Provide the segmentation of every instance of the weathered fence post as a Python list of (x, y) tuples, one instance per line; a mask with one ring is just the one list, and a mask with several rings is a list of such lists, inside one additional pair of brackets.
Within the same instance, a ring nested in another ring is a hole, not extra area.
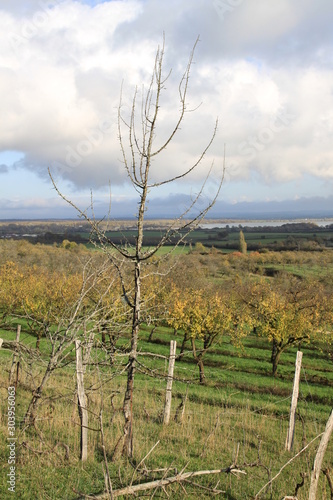
[(309, 494), (309, 500), (316, 500), (316, 496), (319, 476), (321, 471), (321, 466), (330, 437), (333, 431), (333, 408), (330, 415), (328, 420), (318, 448), (314, 462), (311, 474), (311, 478)]
[(84, 386), (83, 368), (82, 359), (82, 349), (80, 340), (75, 340), (76, 356), (77, 387), (78, 393), (78, 406), (81, 422), (81, 460), (86, 462), (87, 458), (88, 438), (88, 416), (86, 396), (85, 397)]
[(168, 372), (167, 385), (165, 401), (163, 424), (168, 424), (170, 419), (172, 393), (173, 374), (175, 362), (176, 350), (176, 345), (177, 345), (176, 341), (170, 341), (170, 350), (169, 365)]
[(21, 325), (17, 326), (16, 338), (15, 343), (16, 341), (16, 349), (13, 355), (13, 359), (10, 371), (9, 380), (9, 385), (13, 385), (15, 372), (16, 370), (16, 376), (15, 389), (17, 386), (17, 384), (19, 376), (19, 358), (17, 349), (20, 338), (21, 329)]
[[(94, 331), (91, 331), (88, 338), (84, 351), (83, 360), (83, 371), (84, 375), (86, 371), (86, 368), (89, 363), (91, 352), (93, 346), (94, 338)], [(85, 332), (85, 338), (86, 336), (86, 327), (84, 327)]]
[(298, 399), (299, 391), (299, 384), (301, 369), (302, 357), (303, 353), (299, 350), (297, 353), (295, 368), (295, 372), (291, 405), (289, 423), (286, 441), (286, 445), (285, 446), (286, 450), (291, 451), (293, 444), (295, 425), (295, 417)]

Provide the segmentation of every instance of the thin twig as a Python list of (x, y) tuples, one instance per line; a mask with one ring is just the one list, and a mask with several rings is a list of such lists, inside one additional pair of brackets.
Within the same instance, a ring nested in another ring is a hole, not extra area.
[(255, 500), (257, 499), (261, 492), (265, 490), (268, 486), (272, 484), (275, 479), (280, 475), (282, 471), (300, 455), (315, 441), (323, 435), (323, 433), (322, 433), (318, 435), (303, 448), (293, 457), (286, 463), (283, 466), (275, 476), (259, 490), (255, 497)]
[(155, 444), (145, 456), (139, 463), (136, 467), (133, 473), (132, 478), (130, 483), (130, 487), (132, 486), (135, 475), (140, 466), (145, 460), (153, 451), (157, 446), (160, 442), (160, 440), (158, 440)]

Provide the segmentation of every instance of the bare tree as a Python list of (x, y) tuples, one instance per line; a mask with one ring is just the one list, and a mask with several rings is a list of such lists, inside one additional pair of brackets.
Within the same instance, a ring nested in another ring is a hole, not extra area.
[[(73, 349), (75, 349), (75, 340), (82, 339), (83, 343), (87, 346), (85, 359), (91, 348), (91, 343), (95, 334), (98, 333), (101, 319), (109, 311), (105, 311), (105, 298), (115, 284), (117, 277), (110, 266), (110, 263), (106, 262), (96, 268), (89, 260), (84, 266), (82, 272), (82, 283), (78, 295), (75, 299), (72, 304), (68, 304), (68, 308), (63, 310), (61, 318), (58, 318), (57, 324), (46, 324), (44, 334), (50, 345), (50, 352), (43, 368), (42, 376), (35, 389), (29, 404), (23, 421), (26, 426), (34, 424), (37, 414), (38, 407), (41, 399), (44, 388), (54, 371), (66, 365)], [(91, 299), (97, 295), (99, 297), (97, 301)], [(105, 278), (106, 274), (108, 278), (107, 284), (105, 284)], [(29, 316), (30, 321), (34, 321), (33, 317)], [(89, 323), (89, 332), (87, 332), (87, 326)], [(110, 305), (107, 303), (108, 310)]]
[[(179, 82), (179, 93), (180, 109), (178, 117), (168, 136), (162, 144), (155, 146), (158, 129), (161, 118), (160, 114), (161, 96), (171, 72), (165, 78), (163, 74), (163, 62), (165, 51), (164, 39), (162, 46), (157, 49), (151, 80), (147, 90), (143, 89), (140, 104), (140, 114), (138, 110), (138, 89), (135, 90), (128, 120), (123, 115), (122, 90), (118, 110), (118, 131), (124, 166), (131, 183), (138, 194), (138, 203), (135, 245), (117, 245), (108, 236), (100, 221), (95, 218), (92, 205), (92, 217), (78, 207), (61, 193), (51, 177), (54, 186), (59, 195), (78, 211), (79, 215), (90, 223), (93, 234), (110, 259), (118, 269), (123, 289), (123, 297), (131, 311), (131, 344), (127, 367), (127, 382), (123, 404), (124, 424), (123, 435), (116, 446), (114, 457), (121, 450), (122, 454), (129, 457), (133, 456), (133, 400), (134, 378), (137, 356), (140, 323), (142, 319), (142, 282), (146, 268), (151, 258), (156, 255), (159, 249), (171, 241), (174, 248), (183, 242), (190, 232), (199, 224), (216, 201), (221, 188), (224, 176), (224, 162), (217, 180), (214, 195), (203, 202), (205, 186), (212, 173), (213, 164), (209, 168), (206, 177), (197, 194), (193, 196), (187, 208), (166, 227), (157, 244), (146, 250), (143, 245), (144, 225), (148, 196), (152, 191), (166, 185), (185, 178), (201, 164), (217, 133), (217, 119), (207, 145), (193, 164), (178, 174), (160, 181), (153, 181), (153, 160), (165, 150), (179, 131), (187, 112), (194, 111), (187, 109), (187, 94), (194, 53), (199, 40), (197, 39), (191, 52), (187, 66)], [(127, 280), (120, 266), (125, 262), (129, 263), (131, 280)], [(127, 132), (127, 144), (123, 131)], [(139, 113), (139, 125), (137, 127), (137, 118)]]

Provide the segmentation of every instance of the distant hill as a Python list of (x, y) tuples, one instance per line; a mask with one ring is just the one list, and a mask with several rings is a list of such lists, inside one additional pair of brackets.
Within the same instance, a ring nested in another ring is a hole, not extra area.
[[(307, 218), (322, 218), (333, 217), (333, 196), (326, 198), (317, 197), (307, 198), (301, 198), (297, 200), (254, 202), (241, 202), (233, 204), (218, 200), (209, 212), (208, 217), (213, 218), (260, 219), (284, 219)], [(190, 203), (191, 199), (188, 195), (178, 194), (172, 194), (167, 197), (158, 199), (156, 198), (149, 201), (147, 215), (148, 218), (170, 218), (179, 216)], [(113, 205), (112, 216), (115, 218), (127, 218), (136, 213), (137, 203), (134, 201), (130, 202), (115, 202)], [(198, 211), (193, 211), (191, 215), (195, 215)], [(204, 205), (198, 205), (199, 210)], [(204, 203), (208, 200), (204, 199)]]
[[(328, 197), (317, 197), (301, 198), (296, 200), (249, 202), (228, 203), (222, 200), (217, 201), (208, 214), (209, 219), (239, 219), (246, 220), (281, 219), (286, 220), (290, 219), (333, 218), (333, 196)], [(166, 197), (150, 199), (147, 204), (146, 219), (168, 219), (177, 217), (188, 208), (193, 200), (189, 195), (181, 194), (171, 194)], [(114, 199), (112, 203), (112, 210), (110, 215), (112, 219), (135, 220), (138, 205), (136, 199), (128, 199), (120, 200)], [(51, 208), (35, 217), (31, 217), (30, 220), (73, 220), (78, 217), (71, 207), (60, 210)], [(105, 203), (96, 196), (95, 203), (95, 217), (104, 218), (109, 210), (109, 205)], [(187, 218), (197, 214), (209, 201), (209, 197), (203, 197), (201, 205), (198, 203), (196, 209), (189, 213)], [(24, 220), (28, 218), (26, 211), (24, 216), (15, 220)], [(6, 218), (8, 223), (14, 220)]]

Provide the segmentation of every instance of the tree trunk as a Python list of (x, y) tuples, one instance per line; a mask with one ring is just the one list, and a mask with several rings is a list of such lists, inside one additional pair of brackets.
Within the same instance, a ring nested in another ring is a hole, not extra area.
[(276, 377), (278, 364), (282, 351), (279, 346), (277, 342), (274, 340), (273, 339), (272, 350), (271, 358), (272, 366), (272, 374), (275, 378)]
[(37, 333), (37, 337), (35, 349), (39, 351), (40, 349), (40, 345), (41, 335)]
[(183, 339), (181, 346), (179, 356), (178, 354), (178, 359), (180, 359), (184, 354), (186, 342), (189, 340), (187, 333), (185, 333)]
[(25, 425), (33, 425), (35, 421), (38, 407), (43, 390), (46, 383), (50, 377), (52, 372), (52, 369), (49, 364), (47, 369), (44, 375), (41, 383), (35, 391), (34, 390), (33, 396), (30, 402), (23, 421)]
[(199, 355), (198, 360), (199, 374), (200, 384), (204, 384), (205, 382), (204, 366), (203, 362), (202, 357), (203, 356)]
[[(17, 351), (15, 350), (10, 371), (9, 380), (9, 384), (11, 387), (14, 383), (14, 377), (16, 371), (15, 391), (16, 390), (18, 381), (19, 371), (19, 357)], [(20, 338), (21, 328), (21, 324), (17, 326), (16, 342), (16, 350), (17, 348)]]
[(151, 342), (152, 340), (153, 335), (156, 329), (156, 325), (155, 324), (151, 330), (150, 334), (148, 338), (148, 341)]
[(198, 356), (196, 352), (195, 339), (193, 338), (191, 338), (192, 350), (194, 359), (196, 362), (198, 366), (199, 370), (199, 376), (200, 384), (203, 384), (205, 381), (204, 366), (203, 361), (203, 357), (201, 352)]
[(131, 351), (129, 357), (127, 372), (127, 383), (123, 406), (123, 412), (125, 421), (123, 431), (123, 440), (122, 455), (129, 458), (133, 457), (133, 401), (134, 379), (136, 361), (140, 318), (140, 300), (141, 290), (140, 261), (137, 261), (135, 265), (135, 295), (133, 309), (132, 334), (131, 343)]
[(35, 421), (38, 407), (43, 390), (46, 383), (57, 366), (59, 357), (60, 355), (60, 351), (56, 352), (56, 348), (54, 344), (52, 347), (52, 352), (46, 369), (42, 380), (38, 388), (34, 391), (33, 396), (29, 404), (27, 411), (23, 420), (24, 425), (33, 425)]

